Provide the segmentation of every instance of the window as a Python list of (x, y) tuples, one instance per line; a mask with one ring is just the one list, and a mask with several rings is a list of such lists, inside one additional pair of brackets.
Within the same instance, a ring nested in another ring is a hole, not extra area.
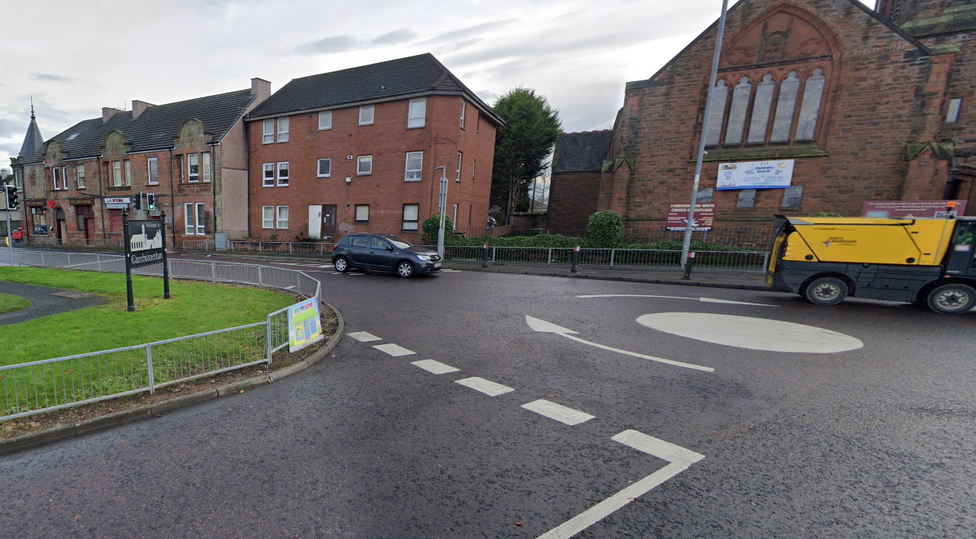
[(147, 158), (148, 178), (147, 184), (151, 185), (158, 185), (158, 158)]
[(326, 158), (324, 159), (318, 159), (317, 164), (317, 177), (322, 178), (331, 176), (331, 159)]
[(15, 185), (18, 189), (22, 189), (23, 187), (23, 182), (22, 175), (20, 170), (16, 170), (18, 171), (15, 171)]
[(457, 183), (461, 181), (462, 159), (463, 155), (462, 152), (458, 152), (457, 156), (456, 179)]
[(277, 142), (287, 142), (289, 139), (289, 117), (283, 117), (278, 119), (278, 123)]
[(405, 204), (403, 207), (403, 213), (402, 230), (407, 231), (418, 231), (419, 211), (419, 204)]
[(197, 235), (205, 235), (205, 214), (204, 203), (196, 203), (196, 231)]
[(274, 224), (274, 206), (262, 206), (262, 228), (267, 229), (273, 228)]
[(458, 205), (456, 202), (453, 206), (452, 224), (453, 230), (457, 231), (456, 230), (457, 224), (457, 219)]
[(187, 154), (187, 160), (188, 182), (199, 182), (199, 154)]
[(366, 155), (364, 156), (359, 156), (357, 160), (357, 175), (370, 175), (372, 166), (372, 155)]
[(330, 130), (332, 127), (332, 111), (326, 111), (324, 112), (320, 112), (318, 118), (318, 130)]
[(276, 228), (281, 229), (288, 229), (288, 206), (277, 206), (277, 217)]
[(405, 181), (420, 181), (421, 179), (422, 170), (423, 152), (406, 152), (405, 177)]
[(962, 100), (961, 98), (956, 98), (950, 100), (946, 116), (946, 123), (954, 123), (958, 121)]
[(275, 183), (275, 167), (274, 163), (263, 163), (263, 180), (262, 187), (274, 187)]
[(78, 189), (86, 189), (85, 176), (85, 166), (83, 163), (76, 166), (76, 184)]
[(473, 159), (472, 168), (472, 173), (471, 177), (473, 181), (474, 180), (476, 175), (476, 168), (477, 160), (475, 159)]
[(122, 187), (122, 181), (121, 162), (119, 161), (112, 162), (113, 177), (113, 186), (118, 187)]
[(211, 163), (210, 159), (211, 155), (209, 152), (202, 153), (203, 179), (204, 182), (211, 182)]
[(373, 124), (374, 116), (374, 108), (371, 104), (366, 106), (361, 106), (359, 110), (359, 125), (369, 125)]
[(413, 99), (409, 101), (408, 120), (408, 129), (413, 128), (422, 128), (425, 124), (425, 120), (426, 98), (420, 98), (418, 99)]
[(185, 211), (185, 231), (186, 235), (205, 235), (205, 214), (204, 203), (187, 203), (184, 205)]
[(130, 160), (124, 160), (124, 180), (126, 186), (131, 186), (131, 165)]
[(351, 246), (360, 247), (364, 247), (364, 248), (368, 247), (369, 241), (369, 236), (360, 235), (356, 235), (351, 237), (350, 242), (349, 242)]
[(464, 129), (465, 125), (466, 105), (466, 101), (462, 99), (461, 105), (460, 122), (460, 129)]
[(277, 178), (277, 186), (287, 186), (289, 182), (289, 162), (280, 162), (276, 164), (278, 173)]
[(274, 143), (274, 120), (268, 119), (263, 121), (263, 136), (262, 143), (265, 144)]
[(355, 222), (364, 223), (368, 222), (369, 218), (369, 205), (355, 205)]
[(52, 167), (53, 190), (57, 191), (61, 189), (61, 173), (60, 168), (56, 167)]

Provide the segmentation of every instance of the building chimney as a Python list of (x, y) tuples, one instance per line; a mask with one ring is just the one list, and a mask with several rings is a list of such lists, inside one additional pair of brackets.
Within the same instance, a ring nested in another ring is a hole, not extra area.
[(268, 98), (271, 94), (271, 84), (269, 81), (259, 78), (251, 78), (251, 95), (256, 97), (255, 98), (247, 109), (249, 111)]
[(114, 108), (108, 107), (102, 107), (102, 119), (103, 123), (108, 122), (113, 116), (122, 111)]
[(133, 119), (138, 118), (145, 110), (155, 105), (150, 103), (138, 100), (132, 100), (132, 113)]

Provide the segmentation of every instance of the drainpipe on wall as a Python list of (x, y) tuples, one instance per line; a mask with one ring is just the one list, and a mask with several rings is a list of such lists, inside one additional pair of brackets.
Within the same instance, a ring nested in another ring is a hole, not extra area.
[(171, 201), (172, 210), (171, 213), (172, 228), (173, 248), (175, 251), (177, 243), (175, 219), (176, 215), (175, 194), (173, 175), (174, 166), (173, 151), (172, 149), (169, 150), (170, 158), (170, 167), (169, 165), (170, 173)]
[(212, 209), (213, 229), (215, 236), (214, 238), (216, 242), (216, 233), (218, 232), (217, 223), (217, 209), (216, 188), (218, 172), (216, 166), (216, 154), (214, 142), (209, 144), (211, 150), (210, 155), (211, 182), (212, 192)]
[(99, 155), (96, 160), (97, 172), (99, 187), (99, 192), (101, 211), (101, 217), (103, 236), (103, 247), (107, 240), (107, 233), (105, 223), (105, 215), (107, 211), (104, 200), (103, 184), (101, 176), (102, 164), (102, 155)]

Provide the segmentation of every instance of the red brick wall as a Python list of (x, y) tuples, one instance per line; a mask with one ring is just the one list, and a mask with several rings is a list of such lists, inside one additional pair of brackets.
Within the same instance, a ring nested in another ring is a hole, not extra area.
[[(494, 125), (482, 118), (479, 126), (475, 106), (467, 104), (465, 129), (460, 128), (461, 97), (452, 96), (427, 96), (424, 128), (407, 129), (408, 99), (374, 104), (374, 124), (358, 126), (359, 106), (332, 110), (332, 130), (318, 131), (318, 112), (292, 114), (289, 121), (289, 142), (262, 144), (262, 120), (249, 122), (250, 170), (249, 191), (250, 237), (288, 241), (306, 237), (309, 231), (308, 210), (309, 205), (337, 205), (338, 236), (352, 231), (401, 234), (403, 204), (419, 204), (419, 222), (437, 213), (438, 189), (434, 167), (445, 166), (448, 180), (448, 215), (453, 214), (453, 204), (458, 203), (458, 225), (470, 222), (483, 226), (487, 216), (495, 133)], [(263, 163), (290, 162), (290, 181), (287, 187), (262, 188)], [(289, 206), (288, 230), (262, 228), (262, 206)], [(404, 181), (406, 152), (424, 151), (421, 181)], [(357, 157), (361, 155), (372, 155), (372, 175), (356, 176)], [(317, 162), (321, 158), (332, 158), (331, 178), (316, 178)], [(368, 223), (355, 223), (355, 205), (370, 206)], [(461, 182), (456, 181), (457, 151), (463, 152)], [(419, 234), (402, 233), (410, 240), (419, 240)], [(474, 159), (478, 162), (475, 177), (471, 178)]]
[[(830, 48), (828, 80), (816, 138), (816, 148), (827, 153), (818, 157), (795, 156), (793, 184), (805, 186), (801, 209), (791, 213), (807, 214), (824, 211), (857, 216), (864, 200), (901, 198), (908, 171), (906, 148), (908, 143), (930, 140), (931, 112), (917, 96), (939, 84), (929, 84), (934, 61), (913, 54), (915, 45), (848, 2), (817, 0), (802, 3), (756, 0), (738, 5), (729, 15), (721, 67), (726, 73), (739, 67), (729, 60), (737, 45), (753, 43), (766, 15), (782, 10), (796, 22), (789, 42), (802, 44), (810, 39), (826, 40)], [(620, 120), (614, 139), (615, 157), (633, 157), (635, 165), (629, 184), (627, 213), (628, 227), (662, 226), (670, 203), (688, 201), (692, 185), (708, 75), (714, 48), (714, 26), (652, 79), (628, 84)], [(738, 191), (715, 192), (718, 220), (728, 222), (769, 222), (780, 209), (783, 190), (759, 190), (753, 209), (736, 209)], [(704, 163), (700, 187), (715, 187), (719, 160)], [(807, 63), (791, 65), (788, 60), (756, 70), (803, 70)], [(752, 161), (758, 158), (736, 158), (734, 154), (720, 161)], [(942, 192), (926, 194), (938, 199)], [(930, 94), (927, 99), (942, 99)], [(767, 159), (791, 158), (771, 156)]]

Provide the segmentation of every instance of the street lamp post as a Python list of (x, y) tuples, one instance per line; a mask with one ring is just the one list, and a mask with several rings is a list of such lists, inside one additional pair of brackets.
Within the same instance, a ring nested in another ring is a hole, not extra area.
[(437, 244), (437, 252), (442, 261), (444, 257), (445, 216), (446, 217), (447, 194), (448, 184), (446, 176), (446, 166), (434, 167), (434, 171), (440, 169), (442, 173), (440, 180), (440, 184), (438, 206), (440, 217), (440, 221)]
[(683, 240), (681, 259), (681, 265), (686, 277), (690, 278), (688, 264), (691, 239), (694, 228), (694, 215), (697, 198), (705, 148), (710, 113), (712, 105), (712, 95), (716, 80), (724, 33), (728, 0), (723, 0), (722, 9), (718, 25), (715, 48), (706, 98), (706, 102), (697, 157), (692, 193)]

